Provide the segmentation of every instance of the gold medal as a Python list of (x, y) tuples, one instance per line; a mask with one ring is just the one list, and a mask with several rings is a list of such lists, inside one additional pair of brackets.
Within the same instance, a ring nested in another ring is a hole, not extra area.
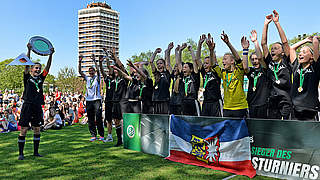
[(108, 88), (109, 89), (111, 89), (110, 85)]
[(40, 89), (37, 89), (37, 92), (40, 92)]
[(253, 87), (252, 90), (255, 91), (256, 91), (256, 87)]
[(303, 90), (302, 86), (301, 88), (300, 86), (298, 89), (298, 92), (302, 92)]
[(279, 84), (280, 84), (280, 80), (276, 80), (276, 83)]
[(155, 89), (158, 89), (158, 86), (155, 86)]

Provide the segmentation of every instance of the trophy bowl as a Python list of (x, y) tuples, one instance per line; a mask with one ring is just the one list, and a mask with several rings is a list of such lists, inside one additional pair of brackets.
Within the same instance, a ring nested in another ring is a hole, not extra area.
[(42, 56), (46, 56), (51, 54), (51, 48), (53, 48), (53, 46), (49, 40), (43, 37), (39, 36), (33, 36), (29, 41), (32, 47), (31, 50), (35, 53)]

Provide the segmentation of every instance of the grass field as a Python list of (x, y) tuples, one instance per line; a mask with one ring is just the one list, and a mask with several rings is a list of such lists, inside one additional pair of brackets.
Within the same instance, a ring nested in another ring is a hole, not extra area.
[[(164, 179), (222, 179), (230, 176), (233, 174), (220, 171), (168, 161), (158, 156), (146, 154), (125, 149), (122, 147), (112, 147), (116, 142), (111, 143), (95, 142), (89, 142), (90, 135), (87, 126), (75, 125), (59, 130), (50, 130), (42, 133), (39, 153), (45, 157), (39, 158), (33, 157), (33, 133), (29, 131), (26, 139), (25, 152), (25, 160), (21, 161), (17, 161), (18, 153), (17, 140), (18, 132), (12, 132), (5, 134), (0, 134), (0, 179), (155, 179), (159, 180)], [(244, 176), (236, 176), (231, 179), (249, 179)], [(258, 175), (255, 179), (273, 179)]]

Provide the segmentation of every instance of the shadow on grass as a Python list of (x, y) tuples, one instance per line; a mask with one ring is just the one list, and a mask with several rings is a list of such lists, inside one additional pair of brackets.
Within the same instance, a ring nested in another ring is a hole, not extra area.
[[(87, 126), (74, 125), (76, 126), (66, 127), (61, 130), (50, 130), (42, 133), (40, 148), (40, 153), (45, 157), (37, 158), (32, 156), (33, 151), (32, 132), (29, 131), (26, 139), (25, 152), (25, 160), (21, 161), (17, 160), (18, 153), (17, 140), (18, 132), (13, 132), (6, 134), (0, 134), (0, 179), (160, 179), (204, 179), (208, 178), (213, 179), (222, 179), (233, 174), (205, 168), (177, 163), (166, 160), (158, 156), (146, 154), (125, 149), (122, 147), (113, 147), (116, 142), (110, 143), (104, 143), (99, 141), (89, 142), (90, 135)], [(114, 133), (112, 137), (116, 137)]]

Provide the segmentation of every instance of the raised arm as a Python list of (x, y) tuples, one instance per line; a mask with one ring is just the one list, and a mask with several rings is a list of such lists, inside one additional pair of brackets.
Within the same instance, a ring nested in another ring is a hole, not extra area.
[(314, 55), (314, 61), (317, 61), (319, 57), (319, 39), (320, 37), (318, 36), (314, 36), (313, 39), (313, 46), (314, 52), (313, 57)]
[(152, 73), (155, 73), (156, 72), (156, 68), (154, 64), (154, 62), (155, 58), (158, 53), (161, 53), (161, 48), (157, 48), (152, 55), (150, 59), (150, 63), (149, 63), (151, 67), (152, 71)]
[[(208, 38), (206, 39), (206, 43), (209, 49), (210, 55), (210, 65), (211, 67), (216, 64), (217, 64), (217, 62), (216, 55), (214, 51), (215, 47), (215, 44), (212, 37), (210, 33), (208, 33)], [(200, 60), (200, 62), (201, 62), (200, 58), (198, 61)]]
[(236, 61), (240, 59), (240, 57), (236, 50), (232, 45), (230, 42), (227, 34), (225, 34), (224, 30), (221, 35), (221, 38), (226, 44), (229, 48), (233, 55), (236, 59), (235, 59)]
[(119, 66), (122, 71), (128, 74), (128, 73), (125, 68), (121, 61), (119, 61), (121, 60), (117, 57), (116, 52), (114, 47), (112, 50), (112, 55), (115, 61), (115, 63)]
[(284, 31), (281, 26), (279, 22), (279, 15), (277, 11), (275, 10), (273, 12), (274, 14), (273, 18), (273, 22), (274, 22), (279, 33), (279, 35), (281, 39), (281, 41), (283, 45), (285, 55), (288, 56), (290, 52), (290, 49), (287, 38)]
[(113, 66), (113, 69), (117, 70), (119, 74), (121, 74), (123, 78), (125, 78), (127, 80), (131, 81), (134, 79), (126, 73), (124, 72), (119, 68), (115, 66)]
[(251, 33), (251, 34), (250, 38), (253, 43), (254, 43), (255, 47), (255, 52), (257, 57), (259, 61), (261, 66), (264, 68), (266, 68), (266, 64), (263, 58), (261, 49), (259, 43), (257, 39), (257, 34), (256, 30), (252, 30)]
[(99, 56), (99, 67), (102, 75), (104, 79), (108, 76), (107, 75), (104, 70), (103, 67), (103, 59), (104, 61), (103, 56)]
[(100, 72), (99, 67), (96, 62), (95, 60), (95, 56), (93, 53), (91, 56), (91, 59), (94, 63), (95, 67), (97, 71), (97, 76), (99, 77), (98, 80), (100, 79)]
[(54, 52), (55, 52), (54, 48), (51, 48), (51, 52), (48, 58), (48, 59), (45, 69), (43, 70), (47, 72), (45, 73), (49, 73), (49, 72), (52, 62), (52, 57)]
[[(30, 43), (28, 43), (27, 46), (28, 49), (27, 56), (30, 60), (31, 55), (30, 57), (31, 53), (31, 49), (32, 47)], [(25, 66), (24, 74), (28, 74), (30, 70), (30, 66), (28, 65)]]
[(269, 49), (267, 44), (267, 40), (268, 26), (271, 21), (272, 21), (273, 15), (271, 14), (269, 15), (267, 15), (265, 19), (264, 24), (262, 35), (262, 37), (261, 44), (264, 56), (265, 59), (269, 54)]
[(111, 53), (108, 52), (106, 48), (103, 48), (103, 50), (107, 56), (106, 61), (107, 67), (111, 73), (113, 70), (110, 65), (110, 62), (111, 61), (108, 59), (112, 57)]
[(249, 72), (248, 61), (248, 55), (249, 47), (250, 43), (249, 42), (245, 36), (244, 35), (241, 39), (241, 43), (243, 50), (242, 62), (245, 73), (248, 73)]
[(300, 41), (296, 43), (291, 46), (290, 47), (290, 62), (293, 63), (297, 56), (296, 51), (299, 47), (306, 43), (311, 43), (313, 42), (313, 38), (311, 37), (307, 37), (307, 38)]
[(174, 46), (173, 42), (172, 42), (170, 43), (169, 43), (168, 47), (165, 51), (165, 56), (166, 68), (169, 72), (170, 74), (172, 73), (172, 69), (170, 59), (170, 55), (171, 51)]
[(182, 54), (183, 50), (187, 47), (187, 43), (183, 43), (180, 47), (179, 50), (179, 63), (180, 61), (181, 68), (180, 72), (182, 72), (182, 68), (183, 70), (182, 65)]
[(137, 73), (139, 73), (143, 82), (146, 80), (147, 80), (147, 75), (143, 73), (141, 69), (135, 66), (132, 62), (133, 61), (128, 60), (128, 66), (129, 66), (135, 69)]
[[(197, 50), (196, 55), (196, 59), (198, 60), (197, 64), (198, 62), (198, 67), (201, 67), (202, 66), (201, 57), (201, 50), (203, 42), (206, 40), (206, 35), (204, 34), (203, 33), (200, 37), (199, 41), (198, 42)], [(200, 59), (200, 63), (199, 65), (199, 61)]]
[(85, 75), (81, 69), (81, 65), (83, 57), (81, 54), (79, 57), (79, 60), (78, 71), (81, 77), (85, 78)]
[(188, 49), (190, 52), (192, 57), (194, 72), (197, 73), (198, 73), (198, 69), (197, 58), (191, 45), (190, 46), (189, 44)]
[(175, 49), (175, 59), (177, 68), (179, 73), (182, 72), (182, 67), (181, 58), (179, 57), (180, 55), (180, 48), (181, 48), (179, 44)]

